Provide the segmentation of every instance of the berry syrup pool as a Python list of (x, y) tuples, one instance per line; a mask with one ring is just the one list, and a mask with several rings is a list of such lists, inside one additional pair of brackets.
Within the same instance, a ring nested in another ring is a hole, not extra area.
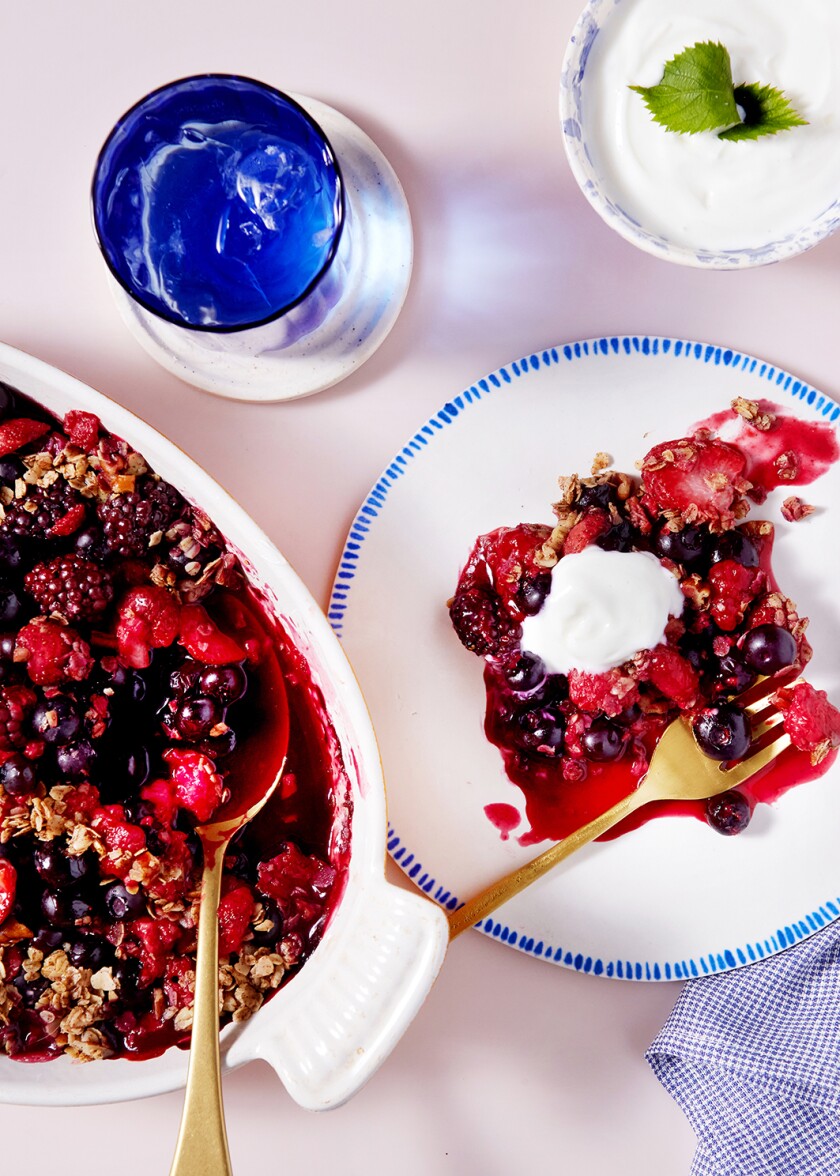
[(336, 159), (321, 129), (294, 100), (258, 82), (225, 74), (186, 78), (155, 91), (127, 112), (112, 130), (97, 161), (93, 186), (94, 222), (101, 249), (116, 279), (142, 306), (172, 323), (197, 330), (238, 331), (271, 320), (301, 301), (327, 271), (336, 252), (344, 220), (344, 192)]

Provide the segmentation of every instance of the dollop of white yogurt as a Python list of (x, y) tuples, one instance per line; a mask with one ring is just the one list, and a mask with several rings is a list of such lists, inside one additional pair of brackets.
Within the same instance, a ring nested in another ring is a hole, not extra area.
[(681, 615), (685, 602), (677, 580), (652, 553), (606, 551), (594, 545), (561, 558), (551, 572), (551, 588), (539, 613), (522, 621), (522, 648), (540, 658), (551, 673), (567, 673), (572, 669), (602, 673), (632, 658), (638, 652), (662, 643), (669, 617)]
[[(582, 129), (588, 152), (609, 196), (627, 215), (672, 244), (696, 250), (754, 249), (798, 233), (840, 199), (840, 4), (833, 0), (642, 0), (622, 0), (609, 15), (595, 39), (587, 62), (582, 95)], [(720, 41), (730, 52), (734, 84), (757, 82), (781, 89), (808, 124), (754, 141), (726, 142), (712, 132), (691, 135), (669, 132), (654, 122), (640, 95), (628, 89), (629, 85), (653, 86), (660, 82), (665, 62), (697, 41)]]

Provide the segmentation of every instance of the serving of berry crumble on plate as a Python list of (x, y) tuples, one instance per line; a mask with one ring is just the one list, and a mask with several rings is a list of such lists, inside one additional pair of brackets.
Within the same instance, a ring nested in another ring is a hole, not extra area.
[[(479, 925), (487, 934), (540, 958), (586, 971), (631, 979), (665, 979), (724, 970), (778, 951), (829, 921), (838, 898), (828, 831), (838, 812), (836, 749), (840, 741), (837, 585), (840, 567), (832, 515), (840, 506), (836, 404), (789, 374), (732, 350), (673, 339), (621, 337), (567, 345), (526, 357), (473, 384), (418, 432), (377, 483), (352, 529), (330, 613), (371, 704), (390, 790), (391, 852), (410, 877), (449, 909), (610, 807), (635, 788), (666, 725), (680, 715), (691, 720), (701, 748), (722, 763), (744, 754), (748, 732), (737, 696), (759, 677), (774, 675), (792, 747), (749, 786), (706, 804), (653, 806), (521, 894)], [(399, 584), (389, 591), (384, 569), (398, 547), (404, 557)], [(376, 627), (405, 637), (387, 645), (375, 639)]]

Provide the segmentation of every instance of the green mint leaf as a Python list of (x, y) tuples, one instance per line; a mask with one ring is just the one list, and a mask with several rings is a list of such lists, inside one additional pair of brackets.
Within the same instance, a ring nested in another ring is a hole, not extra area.
[(752, 83), (737, 86), (734, 90), (735, 101), (744, 111), (744, 120), (719, 133), (719, 138), (729, 141), (753, 140), (798, 126), (809, 125), (792, 106), (784, 93), (771, 86)]
[(711, 42), (699, 42), (678, 54), (665, 65), (662, 79), (658, 85), (650, 87), (630, 86), (641, 95), (655, 121), (670, 131), (690, 134), (730, 127), (740, 122), (734, 94), (730, 57), (727, 49), (722, 44)]

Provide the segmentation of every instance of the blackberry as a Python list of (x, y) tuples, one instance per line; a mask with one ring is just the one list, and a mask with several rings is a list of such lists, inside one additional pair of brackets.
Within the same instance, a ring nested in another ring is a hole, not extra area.
[(149, 540), (154, 533), (166, 531), (184, 508), (185, 504), (181, 495), (165, 481), (148, 479), (139, 483), (139, 489), (127, 493), (113, 494), (96, 508), (102, 524), (105, 550), (108, 554), (129, 557), (142, 555), (148, 550)]
[(64, 479), (60, 478), (48, 487), (28, 486), (25, 497), (13, 500), (6, 508), (2, 526), (7, 533), (38, 538), (50, 537), (54, 527), (73, 510), (84, 511), (84, 501)]
[(459, 639), (466, 648), (480, 656), (495, 656), (512, 649), (518, 641), (521, 631), (520, 627), (503, 608), (497, 596), (489, 590), (478, 586), (473, 586), (458, 592), (451, 603), (449, 611), (451, 620)]
[(24, 584), (27, 591), (37, 602), (45, 614), (57, 613), (70, 622), (81, 621), (93, 621), (104, 613), (113, 599), (114, 591), (110, 575), (105, 569), (79, 555), (71, 553), (59, 556), (46, 563), (37, 564), (24, 578)]

